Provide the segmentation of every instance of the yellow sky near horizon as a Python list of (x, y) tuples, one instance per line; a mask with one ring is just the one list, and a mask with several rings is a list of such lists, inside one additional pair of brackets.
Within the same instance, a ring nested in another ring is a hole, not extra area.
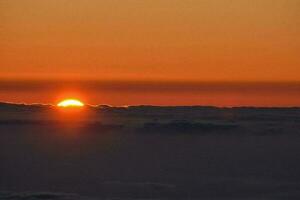
[(300, 81), (300, 0), (145, 0), (12, 0), (0, 0), (0, 77), (21, 78), (29, 77), (46, 79), (59, 77), (60, 78), (110, 79), (173, 80), (220, 81)]

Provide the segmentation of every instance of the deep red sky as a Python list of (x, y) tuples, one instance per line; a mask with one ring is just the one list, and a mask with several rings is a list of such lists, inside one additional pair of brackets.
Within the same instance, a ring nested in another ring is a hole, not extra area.
[(139, 105), (143, 104), (154, 105), (203, 105), (228, 106), (300, 106), (300, 83), (231, 83), (221, 82), (217, 83), (182, 82), (163, 82), (121, 81), (106, 81), (102, 82), (96, 81), (0, 81), (0, 99), (3, 101), (23, 103), (47, 103), (54, 104), (65, 98), (77, 98), (89, 104), (106, 104), (118, 106), (129, 105)]
[[(300, 0), (294, 0), (176, 0), (62, 0), (10, 0), (0, 2), (0, 80), (37, 79), (41, 80), (58, 79), (136, 81), (154, 81), (219, 82), (229, 81), (238, 82), (300, 82)], [(151, 93), (153, 100), (141, 95), (128, 97), (121, 102), (120, 97), (108, 98), (108, 92), (99, 99), (108, 99), (104, 103), (113, 104), (142, 103), (175, 103), (169, 96)], [(52, 97), (63, 91), (55, 91), (50, 95), (38, 98), (34, 98), (24, 90), (21, 94), (19, 89), (17, 93), (2, 91), (1, 100), (10, 100), (30, 102), (39, 102), (52, 101)], [(175, 97), (182, 104), (213, 103), (216, 97), (212, 94), (206, 97), (213, 100), (203, 102), (194, 96), (189, 101), (180, 95), (185, 90), (178, 86)], [(88, 93), (77, 87), (68, 86), (69, 90), (75, 90), (81, 93)], [(295, 101), (285, 95), (285, 103), (294, 105)], [(97, 99), (89, 92), (88, 99), (93, 101)], [(282, 105), (276, 99), (268, 104)], [(224, 96), (224, 105), (228, 105), (227, 101)], [(254, 99), (258, 97), (251, 96), (247, 99)]]

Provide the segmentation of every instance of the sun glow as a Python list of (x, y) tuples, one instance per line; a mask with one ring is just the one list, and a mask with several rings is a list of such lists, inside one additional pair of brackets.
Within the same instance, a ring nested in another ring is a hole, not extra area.
[(58, 107), (83, 107), (84, 105), (85, 104), (80, 101), (76, 99), (66, 99), (62, 101), (57, 104)]

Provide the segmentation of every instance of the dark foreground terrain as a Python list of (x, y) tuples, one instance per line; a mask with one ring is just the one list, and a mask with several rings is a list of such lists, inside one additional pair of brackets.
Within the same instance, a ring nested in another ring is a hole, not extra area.
[(118, 108), (105, 106), (87, 107), (80, 110), (62, 110), (53, 106), (41, 105), (18, 105), (1, 103), (0, 108), (0, 199), (15, 200), (29, 200), (52, 199), (56, 200), (93, 199), (200, 199), (208, 200), (230, 199), (300, 199), (300, 108), (226, 108), (204, 107), (162, 107), (142, 106)]

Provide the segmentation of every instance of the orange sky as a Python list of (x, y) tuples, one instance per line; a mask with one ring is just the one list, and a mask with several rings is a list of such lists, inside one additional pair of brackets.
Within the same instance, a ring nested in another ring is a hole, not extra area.
[(2, 0), (0, 6), (0, 78), (36, 78), (40, 79), (59, 78), (112, 79), (170, 80), (223, 81), (300, 81), (300, 0), (294, 0), (120, 0)]

